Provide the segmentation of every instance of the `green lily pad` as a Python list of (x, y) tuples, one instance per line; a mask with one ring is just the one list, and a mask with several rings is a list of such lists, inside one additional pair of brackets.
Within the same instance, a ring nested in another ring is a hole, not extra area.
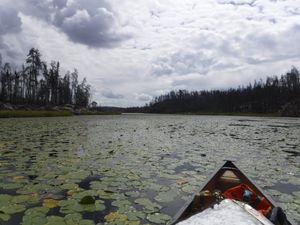
[(82, 191), (78, 192), (73, 194), (75, 195), (72, 195), (72, 198), (78, 200), (79, 203), (83, 198), (85, 198), (87, 196), (91, 196), (87, 198), (93, 197), (92, 198), (98, 195), (97, 191), (93, 190), (83, 190), (85, 191)]
[(146, 212), (155, 212), (162, 208), (159, 204), (155, 203), (150, 200), (146, 198), (138, 198), (140, 199), (136, 199), (135, 202), (136, 203), (143, 206), (144, 207)]
[(0, 194), (0, 207), (1, 205), (1, 204), (5, 203), (6, 206), (6, 203), (12, 200), (13, 198), (13, 196), (5, 194)]
[(266, 192), (270, 193), (270, 195), (275, 196), (279, 196), (282, 194), (280, 192), (276, 190), (271, 189)]
[(26, 209), (25, 215), (28, 215), (33, 217), (42, 215), (46, 215), (48, 213), (49, 209), (44, 207), (33, 207), (35, 208), (31, 208), (27, 210)]
[(293, 192), (293, 195), (297, 197), (295, 198), (299, 198), (300, 200), (300, 191)]
[(54, 208), (58, 206), (58, 200), (52, 199), (44, 199), (43, 204), (44, 207), (49, 208), (49, 209)]
[(125, 196), (130, 197), (136, 198), (139, 197), (140, 193), (137, 191), (129, 191), (131, 192), (127, 192), (126, 191)]
[(10, 190), (11, 189), (17, 189), (22, 187), (24, 185), (21, 183), (0, 183), (0, 187), (4, 189)]
[(195, 191), (199, 190), (198, 189), (198, 187), (196, 186), (189, 185), (185, 185), (182, 189), (184, 192), (192, 194), (196, 192)]
[[(82, 221), (81, 219), (78, 225), (94, 225), (96, 224), (91, 220), (86, 219), (82, 219)], [(77, 225), (78, 224), (71, 224), (73, 225)], [(67, 225), (69, 225), (68, 223)]]
[(106, 189), (107, 188), (107, 184), (101, 181), (93, 181), (91, 182), (90, 183), (90, 188), (96, 190), (102, 189)]
[(288, 183), (290, 183), (296, 185), (300, 185), (300, 178), (298, 177), (292, 177), (294, 178), (290, 178), (288, 181)]
[(165, 214), (159, 213), (152, 213), (154, 214), (150, 214), (147, 216), (147, 220), (152, 223), (158, 224), (162, 224), (165, 223), (171, 219), (171, 217)]
[(127, 221), (128, 217), (126, 215), (122, 214), (121, 214), (118, 212), (111, 212), (110, 214), (106, 215), (104, 219), (108, 222), (111, 223), (109, 222), (114, 222), (118, 221), (119, 222), (123, 222)]
[(80, 225), (80, 220), (81, 222), (82, 218), (81, 214), (77, 213), (72, 213), (74, 214), (69, 214), (65, 216), (64, 220), (65, 220), (66, 225)]
[(137, 221), (141, 219), (145, 219), (145, 217), (146, 217), (144, 213), (140, 211), (130, 211), (132, 212), (127, 212), (126, 214), (128, 218), (128, 220), (133, 221)]
[(25, 185), (17, 190), (17, 193), (20, 194), (24, 195), (28, 195), (32, 194), (37, 193), (37, 191), (32, 184), (27, 184), (29, 185)]
[(16, 204), (11, 204), (4, 206), (0, 207), (0, 211), (4, 212), (6, 214), (13, 214), (17, 213), (22, 212), (26, 209), (24, 205)]
[(20, 224), (25, 225), (38, 225), (45, 224), (47, 221), (46, 215), (49, 210), (49, 209), (42, 207), (34, 207), (36, 208), (31, 208), (27, 210), (26, 211), (24, 217), (23, 215), (22, 223)]
[(12, 196), (11, 202), (14, 203), (18, 204), (21, 203), (28, 203), (26, 204), (30, 203), (32, 204), (33, 203), (38, 203), (39, 199), (38, 199), (37, 195), (31, 194), (29, 195), (22, 195)]
[(91, 196), (87, 195), (89, 196), (84, 196), (80, 201), (79, 203), (84, 205), (93, 204), (95, 203), (95, 199)]
[(65, 200), (59, 201), (58, 205), (60, 206), (60, 212), (63, 213), (67, 214), (71, 214), (79, 212), (83, 211), (82, 210), (82, 208), (80, 204), (74, 199), (68, 199), (70, 200)]
[(1, 220), (4, 221), (8, 221), (10, 219), (10, 215), (8, 215), (0, 211), (0, 222)]
[(279, 201), (285, 203), (289, 203), (293, 202), (293, 196), (287, 194), (283, 194), (279, 197)]
[(60, 211), (61, 213), (70, 214), (86, 211), (90, 212), (103, 211), (105, 208), (105, 206), (101, 200), (96, 200), (94, 204), (82, 204), (78, 203), (75, 199), (70, 199), (68, 200), (63, 200), (58, 203), (58, 204), (60, 207)]
[(126, 215), (130, 212), (135, 211), (135, 209), (133, 205), (120, 205), (118, 208), (118, 212), (122, 214), (126, 214)]
[(105, 204), (104, 206), (103, 201), (99, 200), (96, 200), (94, 204), (81, 205), (82, 211), (95, 212), (99, 211), (103, 211), (105, 208)]
[(65, 175), (60, 177), (60, 179), (70, 180), (79, 182), (90, 175), (90, 172), (89, 171), (85, 171), (81, 170), (82, 171), (69, 172), (69, 173)]
[(172, 202), (177, 196), (178, 198), (179, 193), (178, 192), (174, 190), (169, 190), (171, 191), (164, 192), (160, 192), (155, 198), (156, 201), (161, 202)]
[(66, 183), (60, 186), (62, 187), (60, 188), (68, 190), (73, 189), (75, 189), (79, 187), (78, 184), (74, 183)]
[(110, 191), (102, 190), (98, 190), (97, 192), (100, 197), (100, 198), (105, 199), (116, 199), (118, 194), (117, 193), (113, 193)]
[(112, 202), (112, 206), (121, 207), (125, 205), (131, 205), (132, 203), (130, 201), (126, 200), (117, 200)]
[(47, 219), (47, 221), (45, 225), (66, 225), (65, 221), (63, 217), (55, 216), (48, 216)]

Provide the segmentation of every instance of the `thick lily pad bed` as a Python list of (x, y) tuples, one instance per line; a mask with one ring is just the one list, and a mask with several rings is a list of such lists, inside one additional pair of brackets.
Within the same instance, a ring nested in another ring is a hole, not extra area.
[(128, 225), (149, 224), (167, 224), (183, 204), (201, 185), (207, 176), (225, 159), (235, 160), (238, 166), (280, 204), (291, 217), (300, 223), (300, 119), (205, 116), (159, 115), (122, 115), (117, 117), (111, 116), (89, 116), (58, 118), (14, 119), (0, 119), (0, 224), (44, 225), (67, 225), (124, 224)]

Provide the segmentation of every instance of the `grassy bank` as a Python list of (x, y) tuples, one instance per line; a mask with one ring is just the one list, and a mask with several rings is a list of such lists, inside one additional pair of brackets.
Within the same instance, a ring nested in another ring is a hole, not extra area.
[(55, 111), (37, 110), (0, 110), (0, 118), (7, 118), (26, 117), (55, 117), (66, 116), (70, 116), (74, 115), (70, 112), (68, 111)]

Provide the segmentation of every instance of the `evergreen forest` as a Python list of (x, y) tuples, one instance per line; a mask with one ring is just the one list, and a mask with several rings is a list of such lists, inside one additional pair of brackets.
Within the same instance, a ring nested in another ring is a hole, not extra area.
[(294, 66), (290, 71), (280, 77), (276, 76), (271, 77), (267, 77), (265, 81), (257, 81), (244, 87), (232, 88), (226, 90), (194, 91), (180, 90), (172, 91), (166, 94), (156, 97), (149, 105), (144, 108), (145, 111), (153, 113), (230, 113), (234, 112), (243, 113), (269, 113), (280, 112), (288, 104), (295, 103), (299, 104), (300, 96), (300, 86), (299, 71)]
[(88, 85), (85, 77), (80, 83), (78, 79), (79, 75), (76, 69), (72, 72), (68, 72), (62, 76), (61, 71), (61, 67), (59, 61), (52, 61), (49, 65), (41, 59), (42, 55), (38, 49), (32, 48), (29, 52), (23, 65), (18, 69), (13, 69), (10, 63), (3, 63), (1, 55), (0, 56), (0, 102), (14, 104), (26, 105), (49, 106), (66, 105), (68, 104), (83, 107), (87, 107), (90, 100), (90, 85)]

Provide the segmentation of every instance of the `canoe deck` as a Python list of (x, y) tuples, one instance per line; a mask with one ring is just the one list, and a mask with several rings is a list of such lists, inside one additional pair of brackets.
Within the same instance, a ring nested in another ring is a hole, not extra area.
[[(217, 198), (218, 193), (223, 193), (227, 190), (241, 184), (245, 184), (254, 191), (256, 195), (260, 196), (265, 198), (268, 203), (273, 207), (271, 208), (276, 207), (275, 202), (269, 197), (263, 193), (261, 189), (242, 173), (242, 171), (236, 167), (232, 161), (226, 161), (226, 163), (218, 169), (197, 193), (193, 197), (191, 201), (187, 202), (177, 214), (174, 219), (170, 224), (173, 225), (194, 215), (201, 212), (206, 209), (210, 207), (217, 202), (216, 198)], [(289, 217), (287, 225), (297, 225)]]

